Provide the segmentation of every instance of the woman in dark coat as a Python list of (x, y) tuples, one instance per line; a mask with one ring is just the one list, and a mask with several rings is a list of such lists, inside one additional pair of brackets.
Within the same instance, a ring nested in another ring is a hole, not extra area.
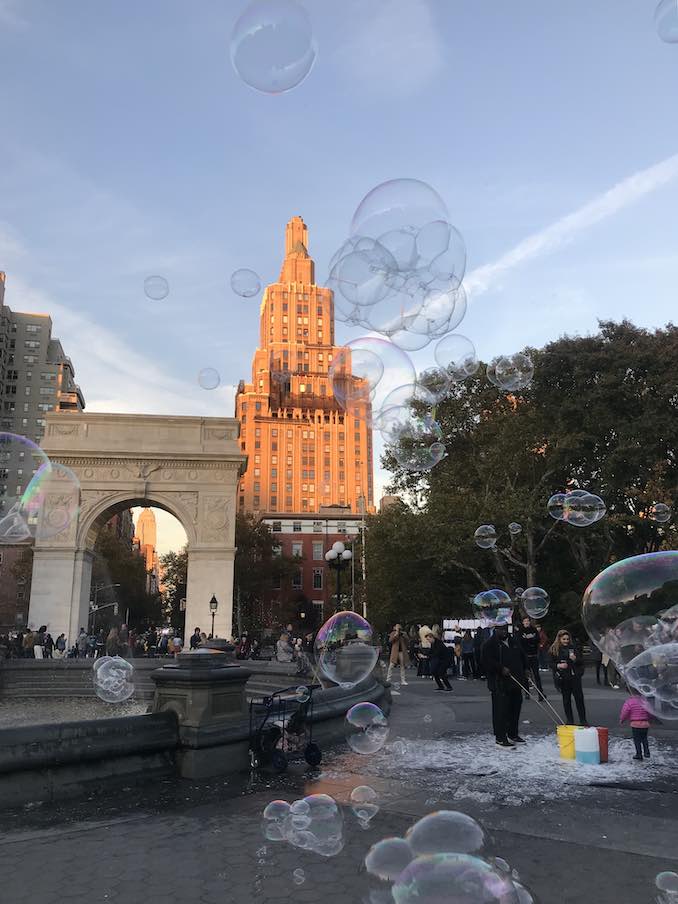
[(447, 671), (449, 666), (450, 656), (450, 652), (442, 640), (431, 633), (426, 636), (431, 646), (430, 664), (431, 674), (435, 680), (437, 685), (437, 690), (453, 691), (447, 676)]
[(572, 705), (572, 696), (574, 698), (579, 718), (579, 725), (588, 726), (582, 687), (582, 677), (584, 670), (583, 658), (581, 652), (574, 644), (571, 634), (565, 628), (558, 632), (550, 651), (555, 685), (561, 692), (566, 719), (568, 724), (574, 724)]

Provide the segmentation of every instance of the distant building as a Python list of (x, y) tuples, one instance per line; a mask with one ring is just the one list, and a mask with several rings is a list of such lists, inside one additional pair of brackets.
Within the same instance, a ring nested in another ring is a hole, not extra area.
[[(30, 544), (12, 546), (0, 545), (0, 634), (26, 627), (28, 623), (28, 613), (31, 580), (30, 567), (22, 566), (22, 557), (31, 555), (32, 550)], [(14, 573), (18, 568), (19, 574)]]
[(379, 512), (382, 513), (387, 509), (396, 505), (403, 505), (401, 498), (399, 496), (391, 495), (386, 495), (380, 498), (379, 505)]
[(154, 513), (150, 508), (144, 508), (138, 517), (135, 530), (134, 544), (144, 558), (147, 575), (147, 582), (146, 591), (151, 595), (162, 591), (162, 582), (161, 569), (156, 549), (157, 539), (157, 528)]
[(127, 509), (112, 516), (105, 526), (105, 528), (123, 542), (128, 549), (132, 549), (135, 532), (134, 522), (131, 510)]
[[(54, 410), (79, 412), (85, 408), (85, 401), (79, 386), (75, 382), (75, 371), (59, 340), (52, 337), (52, 321), (48, 314), (14, 312), (4, 302), (6, 275), (0, 271), (0, 396), (2, 408), (0, 412), (0, 432), (17, 434), (26, 437), (39, 445), (43, 438), (46, 412)], [(0, 445), (0, 514), (5, 510), (5, 499), (21, 496), (34, 474), (32, 467), (27, 468), (19, 450)]]
[(368, 392), (353, 392), (361, 397), (355, 404), (356, 412), (349, 415), (335, 397), (329, 371), (339, 353), (342, 385), (361, 390), (361, 382), (351, 375), (350, 355), (334, 344), (334, 299), (332, 291), (315, 283), (314, 261), (309, 257), (307, 227), (297, 215), (286, 224), (285, 255), (279, 280), (265, 289), (260, 308), (260, 340), (253, 359), (251, 383), (240, 382), (236, 397), (236, 416), (241, 422), (241, 449), (248, 454), (247, 469), (239, 484), (239, 510), (254, 513), (317, 513), (323, 505), (344, 505), (357, 514), (360, 498), (364, 499), (368, 511), (373, 511), (372, 435)]

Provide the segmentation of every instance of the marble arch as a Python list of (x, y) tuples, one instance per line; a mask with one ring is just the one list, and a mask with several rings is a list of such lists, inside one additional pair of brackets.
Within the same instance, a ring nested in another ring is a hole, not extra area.
[(179, 520), (187, 534), (188, 562), (186, 625), (189, 632), (197, 625), (208, 631), (211, 623), (208, 603), (214, 593), (219, 601), (214, 633), (225, 638), (231, 636), (236, 499), (238, 481), (246, 461), (238, 443), (239, 425), (235, 419), (114, 414), (54, 412), (47, 415), (43, 447), (49, 458), (70, 468), (79, 479), (79, 491), (50, 477), (39, 518), (39, 524), (49, 524), (51, 515), (68, 503), (78, 508), (78, 515), (59, 533), (39, 530), (35, 546), (29, 617), (31, 625), (47, 624), (54, 638), (63, 631), (72, 644), (81, 626), (87, 626), (94, 541), (103, 524), (117, 511), (136, 505), (150, 505), (165, 509)]

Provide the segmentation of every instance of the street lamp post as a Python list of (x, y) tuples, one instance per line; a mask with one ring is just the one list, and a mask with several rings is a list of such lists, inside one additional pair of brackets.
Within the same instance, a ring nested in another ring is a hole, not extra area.
[(331, 549), (325, 554), (325, 558), (330, 568), (334, 568), (337, 573), (337, 602), (336, 611), (339, 611), (341, 604), (341, 573), (344, 568), (348, 567), (352, 559), (352, 552), (346, 549), (344, 544), (340, 541), (336, 541), (333, 545)]
[(214, 639), (214, 627), (215, 617), (218, 607), (218, 601), (215, 595), (213, 594), (209, 604), (211, 615), (212, 623), (211, 638)]

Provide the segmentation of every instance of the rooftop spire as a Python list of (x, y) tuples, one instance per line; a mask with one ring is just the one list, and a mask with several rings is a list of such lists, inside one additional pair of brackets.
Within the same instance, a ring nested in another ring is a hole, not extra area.
[(301, 216), (294, 216), (287, 222), (285, 234), (285, 259), (281, 270), (280, 283), (297, 283), (312, 284), (314, 280), (314, 264), (307, 251), (308, 237), (308, 230)]

